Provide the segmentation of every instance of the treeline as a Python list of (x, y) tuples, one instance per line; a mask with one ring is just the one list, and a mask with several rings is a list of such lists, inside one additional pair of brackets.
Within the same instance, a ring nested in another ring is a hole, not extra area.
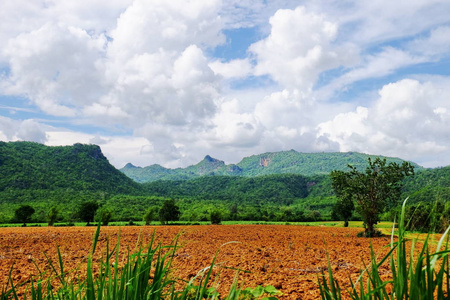
[(307, 200), (309, 195), (314, 188), (322, 186), (321, 181), (327, 177), (308, 178), (300, 175), (280, 174), (252, 178), (217, 176), (207, 176), (187, 181), (160, 181), (142, 185), (139, 191), (134, 194), (117, 194), (100, 191), (65, 189), (42, 190), (24, 189), (10, 189), (0, 192), (0, 222), (7, 222), (14, 221), (14, 212), (20, 205), (29, 204), (35, 209), (32, 221), (39, 222), (45, 222), (49, 209), (56, 206), (59, 212), (59, 220), (70, 223), (81, 220), (77, 214), (78, 207), (84, 202), (94, 201), (98, 203), (100, 208), (106, 209), (112, 213), (111, 219), (115, 221), (140, 221), (149, 209), (161, 207), (165, 200), (171, 199), (175, 200), (181, 211), (180, 220), (193, 222), (198, 221), (210, 221), (212, 211), (219, 212), (223, 220), (287, 221), (285, 222), (316, 220), (323, 219), (330, 215), (331, 209), (334, 201), (333, 197), (325, 198), (315, 198), (312, 202)]
[(272, 203), (282, 205), (289, 205), (293, 203), (295, 199), (308, 197), (308, 185), (309, 179), (301, 175), (285, 174), (277, 174), (250, 178), (244, 177), (218, 176), (206, 176), (186, 181), (159, 181), (143, 184), (144, 191), (151, 195), (167, 197), (186, 197), (201, 200), (208, 200), (212, 199), (221, 200), (231, 200), (248, 204), (267, 203)]

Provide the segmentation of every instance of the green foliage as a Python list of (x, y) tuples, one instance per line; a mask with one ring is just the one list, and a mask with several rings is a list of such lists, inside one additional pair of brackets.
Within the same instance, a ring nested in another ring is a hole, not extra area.
[(424, 202), (420, 202), (406, 207), (405, 227), (407, 230), (425, 232), (438, 232), (443, 233), (448, 226), (450, 226), (450, 201), (446, 205), (439, 201), (434, 202), (436, 203)]
[(2, 177), (0, 181), (0, 191), (15, 190), (48, 190), (69, 189), (89, 191), (102, 191), (108, 193), (133, 193), (139, 190), (139, 186), (129, 178), (113, 167), (102, 153), (99, 146), (76, 144), (72, 146), (65, 146), (51, 147), (31, 142), (0, 142), (0, 173)]
[(31, 216), (35, 213), (35, 209), (29, 205), (22, 205), (16, 210), (15, 211), (15, 219), (23, 224), (25, 226), (27, 225), (25, 224), (31, 220)]
[[(371, 247), (371, 263), (365, 267), (355, 283), (350, 279), (351, 288), (347, 290), (350, 297), (355, 300), (364, 299), (420, 299), (424, 300), (449, 299), (450, 280), (448, 276), (450, 272), (448, 236), (450, 229), (449, 226), (439, 241), (434, 253), (430, 250), (428, 236), (420, 251), (410, 251), (406, 248), (415, 249), (415, 240), (411, 246), (406, 237), (406, 229), (403, 224), (407, 223), (406, 217), (406, 200), (404, 201), (400, 218), (397, 239), (395, 243), (393, 227), (391, 238), (390, 251), (379, 260)], [(343, 295), (343, 291), (334, 277), (330, 261), (328, 261), (328, 274), (319, 277), (319, 286), (321, 299), (334, 300), (347, 299), (348, 295)], [(386, 273), (385, 264), (389, 263), (392, 279), (384, 279), (381, 275)]]
[(159, 215), (160, 221), (163, 225), (165, 225), (169, 223), (169, 221), (178, 221), (181, 213), (180, 212), (179, 207), (175, 204), (175, 200), (172, 199), (164, 201), (163, 205), (159, 211)]
[(80, 206), (78, 210), (78, 216), (82, 221), (87, 222), (88, 226), (94, 219), (96, 212), (99, 207), (99, 204), (95, 201), (86, 201), (88, 202), (83, 202)]
[(222, 176), (206, 176), (191, 180), (185, 181), (160, 181), (144, 184), (144, 188), (148, 193), (156, 196), (181, 198), (186, 197), (205, 200), (210, 199), (239, 201), (248, 203), (271, 202), (283, 204), (283, 205), (290, 204), (297, 198), (305, 198), (308, 194), (308, 181), (306, 177), (300, 175), (286, 174), (277, 174), (257, 177), (253, 178)]
[(49, 226), (53, 226), (57, 220), (59, 215), (59, 211), (57, 207), (56, 206), (52, 206), (49, 211), (47, 215), (48, 225)]
[(340, 197), (339, 197), (334, 206), (333, 205), (332, 217), (335, 221), (337, 217), (338, 218), (344, 221), (344, 227), (348, 227), (348, 222), (351, 218), (353, 214), (353, 212), (355, 208), (354, 203), (352, 197), (349, 197), (344, 195)]
[(343, 201), (347, 202), (351, 199), (357, 203), (357, 209), (363, 220), (365, 225), (365, 236), (373, 236), (375, 231), (373, 226), (378, 223), (380, 214), (387, 208), (393, 208), (398, 201), (401, 193), (401, 183), (404, 177), (414, 174), (414, 168), (410, 163), (405, 162), (401, 165), (391, 162), (388, 165), (386, 159), (376, 158), (373, 162), (369, 157), (368, 162), (368, 166), (364, 172), (360, 172), (354, 167), (349, 164), (350, 171), (346, 172), (340, 171), (335, 171), (331, 172), (332, 184), (336, 194)]
[(210, 218), (211, 224), (221, 224), (222, 220), (222, 215), (220, 211), (216, 210), (215, 210), (210, 213)]
[(144, 216), (145, 225), (150, 225), (151, 222), (157, 217), (158, 213), (158, 208), (156, 207), (150, 207), (146, 212)]
[(96, 215), (96, 220), (100, 222), (103, 226), (107, 226), (112, 219), (113, 218), (113, 214), (111, 210), (109, 208), (105, 207), (101, 207), (97, 210)]

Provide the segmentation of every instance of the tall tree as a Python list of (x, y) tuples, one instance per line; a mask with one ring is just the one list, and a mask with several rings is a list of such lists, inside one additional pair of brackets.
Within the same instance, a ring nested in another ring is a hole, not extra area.
[(17, 209), (15, 211), (15, 217), (17, 220), (18, 221), (23, 223), (23, 227), (27, 225), (25, 224), (31, 220), (31, 216), (34, 214), (35, 210), (34, 208), (29, 205), (22, 205)]
[(168, 223), (170, 221), (178, 221), (181, 213), (180, 212), (179, 207), (175, 204), (175, 200), (171, 199), (172, 200), (168, 200), (164, 201), (163, 205), (160, 210), (159, 213), (160, 220), (163, 225)]
[(333, 189), (341, 201), (347, 201), (351, 199), (357, 203), (356, 209), (363, 219), (365, 228), (365, 236), (372, 236), (376, 233), (374, 227), (378, 222), (380, 213), (396, 204), (400, 200), (401, 186), (403, 178), (414, 174), (414, 167), (408, 162), (404, 162), (400, 165), (396, 163), (391, 162), (387, 164), (386, 159), (377, 158), (372, 161), (369, 157), (367, 167), (365, 172), (360, 172), (354, 166), (349, 165), (350, 170), (348, 172), (338, 171), (332, 171), (331, 176)]

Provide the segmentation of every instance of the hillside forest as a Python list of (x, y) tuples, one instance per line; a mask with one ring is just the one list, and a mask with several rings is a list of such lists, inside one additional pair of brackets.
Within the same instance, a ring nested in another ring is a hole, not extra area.
[[(291, 151), (268, 153), (245, 158), (237, 165), (228, 165), (207, 155), (199, 164), (182, 169), (168, 169), (155, 165), (145, 168), (136, 167), (129, 164), (120, 171), (112, 166), (97, 145), (76, 145), (51, 147), (31, 142), (0, 142), (0, 223), (22, 222), (15, 211), (24, 206), (31, 206), (34, 211), (29, 221), (47, 223), (51, 219), (55, 222), (69, 224), (79, 221), (129, 221), (162, 221), (162, 206), (174, 205), (178, 211), (166, 218), (192, 223), (203, 221), (219, 222), (223, 220), (274, 222), (296, 222), (305, 221), (336, 220), (340, 217), (333, 212), (337, 199), (332, 187), (330, 172), (334, 170), (346, 170), (349, 164), (360, 170), (364, 170), (369, 155), (358, 153), (327, 153), (307, 154)], [(414, 164), (415, 175), (404, 178), (398, 204), (387, 208), (380, 217), (384, 220), (393, 220), (402, 200), (409, 196), (408, 214), (415, 216), (411, 226), (415, 230), (425, 231), (446, 219), (450, 214), (450, 167), (426, 169)], [(81, 212), (86, 203), (95, 203), (94, 215), (87, 217)], [(359, 220), (358, 213), (354, 213), (350, 219)], [(403, 162), (396, 158), (385, 158), (389, 161)]]

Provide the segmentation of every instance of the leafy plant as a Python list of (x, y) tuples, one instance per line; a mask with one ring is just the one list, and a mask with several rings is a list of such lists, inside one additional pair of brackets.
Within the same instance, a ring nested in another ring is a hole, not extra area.
[[(450, 250), (448, 242), (449, 226), (442, 236), (434, 253), (429, 248), (429, 237), (426, 238), (418, 255), (414, 257), (415, 241), (411, 246), (411, 251), (408, 257), (406, 231), (404, 224), (406, 199), (403, 204), (399, 224), (397, 242), (394, 241), (394, 228), (392, 229), (390, 251), (378, 261), (372, 247), (371, 251), (371, 261), (354, 283), (350, 278), (351, 289), (346, 290), (353, 300), (366, 299), (419, 299), (423, 300), (442, 299), (449, 299), (450, 282), (449, 277), (450, 268), (449, 257)], [(328, 266), (328, 276), (322, 275), (319, 279), (319, 286), (321, 299), (334, 300), (344, 299), (340, 285), (335, 279), (329, 261)], [(389, 262), (392, 275), (392, 279), (382, 280), (380, 266)]]

